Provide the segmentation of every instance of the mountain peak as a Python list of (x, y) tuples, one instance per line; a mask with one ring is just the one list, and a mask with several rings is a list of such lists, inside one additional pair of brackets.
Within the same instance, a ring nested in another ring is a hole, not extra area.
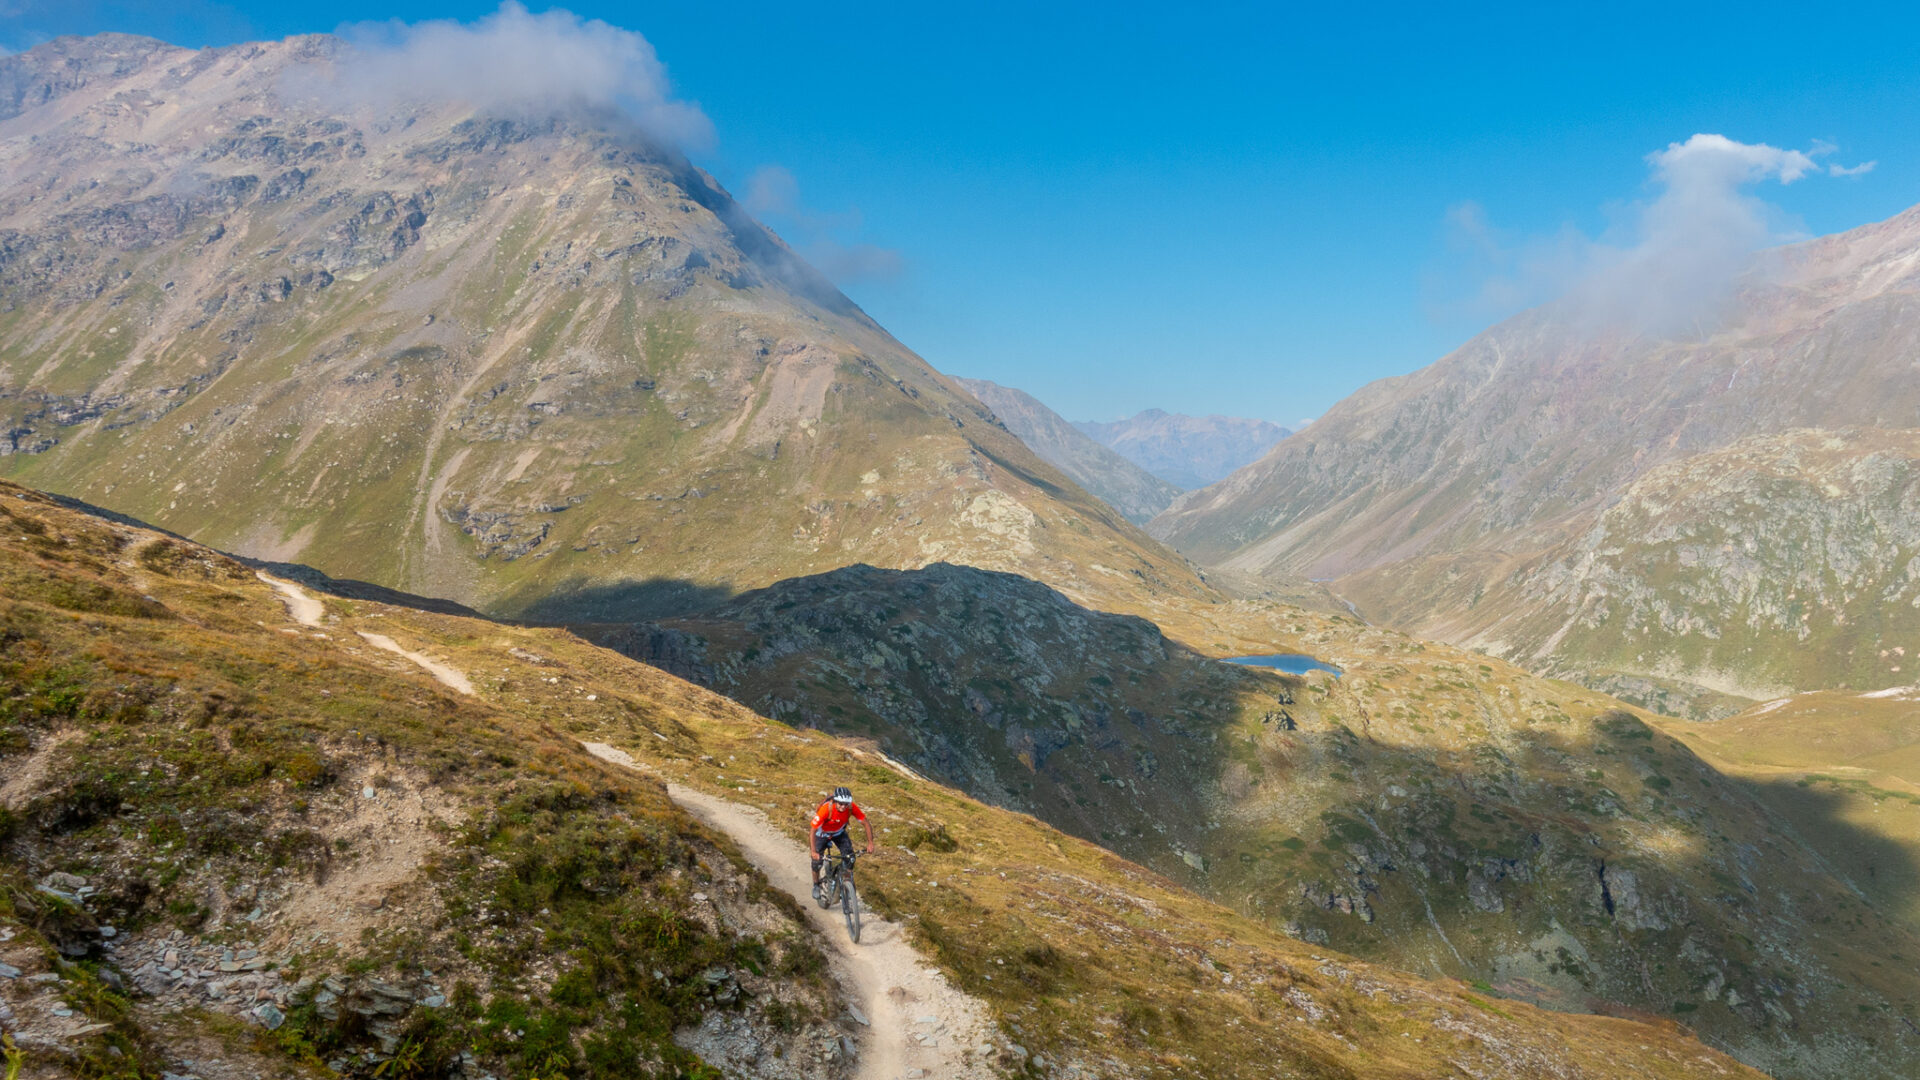
[[(1904, 645), (1905, 621), (1882, 616), (1905, 609), (1910, 592), (1881, 554), (1912, 529), (1885, 516), (1909, 497), (1882, 474), (1916, 453), (1897, 433), (1914, 429), (1920, 394), (1911, 366), (1920, 325), (1920, 207), (1890, 220), (1757, 255), (1723, 317), (1682, 335), (1661, 335), (1585, 320), (1572, 300), (1535, 308), (1493, 327), (1424, 370), (1367, 385), (1228, 484), (1182, 497), (1153, 528), (1200, 561), (1269, 577), (1327, 579), (1371, 618), (1477, 646), (1606, 687), (1684, 683), (1715, 712), (1727, 710), (1727, 694), (1810, 688), (1870, 673), (1881, 651)], [(1769, 520), (1736, 537), (1727, 525), (1758, 506)], [(1816, 564), (1851, 582), (1831, 596)], [(1816, 640), (1856, 643), (1826, 654), (1805, 646)], [(1802, 482), (1815, 465), (1831, 478), (1816, 490)]]
[(1034, 574), (1081, 596), (1209, 591), (1185, 563), (1040, 461), (965, 394), (883, 330), (681, 153), (606, 109), (505, 117), (453, 101), (371, 100), (288, 74), (336, 63), (336, 40), (309, 38), (191, 53), (140, 38), (72, 40), (0, 63), (16, 108), (0, 117), (0, 144), (33, 149), (0, 159), (0, 471), (254, 555), (500, 611), (635, 616), (857, 561), (907, 568), (945, 559)]

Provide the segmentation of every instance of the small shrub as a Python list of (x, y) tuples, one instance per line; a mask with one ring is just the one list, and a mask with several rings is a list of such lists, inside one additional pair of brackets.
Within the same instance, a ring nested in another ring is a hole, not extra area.
[(901, 841), (901, 846), (916, 852), (923, 846), (942, 853), (952, 853), (958, 850), (959, 844), (949, 833), (944, 823), (936, 823), (930, 827), (916, 826), (906, 832)]
[(309, 749), (302, 749), (289, 756), (281, 765), (281, 772), (295, 785), (305, 788), (318, 788), (324, 786), (334, 778), (326, 762), (315, 752)]

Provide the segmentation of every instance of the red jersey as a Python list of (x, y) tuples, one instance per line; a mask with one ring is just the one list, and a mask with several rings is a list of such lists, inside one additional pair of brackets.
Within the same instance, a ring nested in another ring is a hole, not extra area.
[(828, 800), (820, 805), (812, 822), (812, 827), (815, 834), (825, 836), (835, 835), (845, 830), (852, 819), (866, 820), (863, 812), (856, 803), (850, 803), (845, 811), (841, 810), (835, 802)]

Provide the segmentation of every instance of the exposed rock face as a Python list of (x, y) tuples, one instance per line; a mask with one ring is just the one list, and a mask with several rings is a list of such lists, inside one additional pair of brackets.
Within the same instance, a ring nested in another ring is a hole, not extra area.
[[(1811, 674), (1797, 610), (1779, 617), (1739, 606), (1792, 559), (1788, 578), (1829, 565), (1853, 584), (1832, 583), (1818, 605), (1846, 593), (1835, 618), (1871, 621), (1897, 540), (1881, 529), (1886, 511), (1860, 512), (1867, 486), (1897, 497), (1898, 480), (1845, 479), (1846, 498), (1803, 485), (1798, 496), (1766, 485), (1776, 469), (1732, 448), (1742, 440), (1811, 428), (1910, 431), (1920, 424), (1920, 260), (1920, 209), (1889, 221), (1766, 255), (1716, 330), (1695, 339), (1671, 340), (1600, 330), (1563, 305), (1550, 305), (1502, 323), (1426, 370), (1367, 386), (1262, 460), (1214, 487), (1182, 497), (1153, 527), (1192, 556), (1249, 572), (1331, 579), (1369, 615), (1432, 636), (1479, 642), (1532, 662), (1740, 690), (1833, 684), (1855, 669), (1853, 654), (1826, 650)], [(1730, 501), (1760, 533), (1727, 532), (1735, 557), (1691, 552), (1680, 591), (1630, 549), (1644, 539), (1622, 531), (1628, 517), (1658, 505), (1662, 527), (1676, 527), (1690, 504), (1701, 528)], [(1736, 660), (1701, 642), (1708, 625), (1749, 624)], [(1775, 497), (1801, 500), (1779, 512), (1798, 525), (1760, 520)], [(1780, 546), (1782, 529), (1820, 544), (1795, 555)], [(1865, 450), (1867, 475), (1896, 467)], [(1805, 585), (1780, 592), (1779, 603), (1806, 601)], [(1678, 472), (1661, 467), (1720, 452)], [(1544, 602), (1553, 615), (1536, 618), (1526, 607)], [(1758, 471), (1708, 480), (1709, 470)], [(1816, 637), (1823, 614), (1807, 619)]]
[(960, 384), (990, 409), (1027, 446), (1087, 490), (1121, 512), (1128, 520), (1141, 525), (1165, 509), (1180, 490), (1088, 436), (1029, 394), (987, 380), (959, 380)]
[(1037, 458), (975, 401), (898, 343), (748, 215), (708, 176), (610, 114), (490, 116), (453, 103), (402, 106), (333, 100), (302, 88), (323, 85), (343, 46), (324, 36), (196, 52), (132, 37), (62, 40), (0, 61), (0, 471), (262, 558), (306, 561), (334, 574), (531, 616), (637, 614), (694, 607), (735, 590), (861, 560), (900, 567), (953, 558), (1110, 594), (1208, 593), (1187, 566)]
[(1126, 419), (1110, 422), (1075, 422), (1076, 429), (1179, 489), (1195, 489), (1217, 481), (1266, 454), (1291, 432), (1271, 421), (1216, 415), (1197, 417), (1150, 409)]
[[(1807, 686), (1874, 688), (1899, 682), (1916, 669), (1906, 652), (1920, 646), (1920, 431), (1806, 431), (1752, 438), (1653, 470), (1630, 485), (1586, 533), (1558, 548), (1536, 567), (1516, 572), (1505, 585), (1501, 619), (1474, 630), (1488, 644), (1541, 641), (1532, 659), (1574, 675), (1636, 670), (1655, 657), (1665, 665), (1658, 673), (1707, 683), (1726, 693), (1759, 699)], [(1490, 616), (1497, 606), (1481, 601)]]

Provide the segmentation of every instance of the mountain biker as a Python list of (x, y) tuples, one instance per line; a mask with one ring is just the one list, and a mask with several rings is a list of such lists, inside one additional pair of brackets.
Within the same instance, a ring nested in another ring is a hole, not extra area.
[(872, 827), (863, 811), (854, 802), (850, 790), (843, 786), (835, 788), (829, 799), (820, 804), (812, 820), (811, 831), (811, 865), (814, 899), (820, 898), (820, 877), (824, 852), (829, 844), (837, 845), (844, 855), (851, 855), (853, 846), (847, 830), (851, 819), (861, 820), (866, 834), (865, 854), (874, 854)]

